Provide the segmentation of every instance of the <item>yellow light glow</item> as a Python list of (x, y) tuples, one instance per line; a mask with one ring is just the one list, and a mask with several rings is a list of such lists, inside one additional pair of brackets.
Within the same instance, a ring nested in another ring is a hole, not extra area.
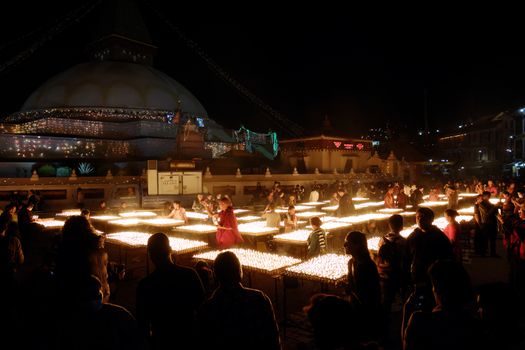
[[(106, 240), (125, 244), (130, 246), (137, 247), (143, 247), (147, 246), (147, 242), (151, 235), (152, 234), (141, 232), (131, 232), (122, 232), (114, 233), (106, 235)], [(208, 244), (204, 242), (173, 237), (169, 237), (170, 246), (174, 252), (179, 253), (193, 252), (194, 251), (206, 248)]]
[(459, 195), (466, 198), (471, 197), (469, 198), (476, 197), (479, 195), (477, 193), (459, 193)]
[(187, 217), (193, 219), (203, 220), (207, 220), (209, 217), (209, 215), (203, 213), (193, 212), (187, 211), (186, 214)]
[(301, 205), (308, 206), (317, 206), (326, 204), (323, 202), (316, 201), (318, 202), (305, 202), (301, 203)]
[(338, 205), (333, 205), (335, 206), (330, 206), (322, 207), (321, 209), (322, 211), (333, 212), (337, 211), (338, 207)]
[(416, 212), (409, 211), (405, 211), (401, 213), (399, 213), (399, 215), (407, 217), (410, 216), (415, 216)]
[[(312, 207), (311, 206), (301, 205), (296, 205), (294, 206), (296, 213), (301, 212), (308, 211), (312, 209)], [(275, 212), (282, 214), (288, 212), (288, 207), (281, 207), (283, 208), (279, 208), (275, 209)]]
[(36, 223), (41, 225), (47, 228), (59, 228), (63, 227), (65, 222), (63, 221), (48, 219), (39, 219), (35, 221)]
[(237, 221), (242, 223), (243, 222), (248, 222), (261, 220), (262, 218), (258, 216), (248, 215), (249, 216), (245, 216), (237, 218)]
[(297, 277), (325, 282), (335, 282), (344, 278), (348, 272), (348, 262), (351, 257), (347, 255), (325, 254), (306, 261), (300, 264), (289, 267), (285, 270), (287, 274)]
[(474, 213), (474, 206), (471, 206), (471, 207), (459, 209), (457, 212), (461, 215), (473, 215)]
[(200, 224), (197, 224), (193, 225), (187, 225), (179, 226), (175, 229), (178, 231), (181, 231), (193, 233), (212, 233), (217, 231), (217, 227), (213, 225)]
[(250, 210), (244, 209), (238, 208), (240, 209), (234, 209), (234, 213), (237, 215), (239, 214), (243, 214), (249, 212), (250, 212)]
[(105, 215), (100, 215), (98, 216), (90, 216), (90, 218), (94, 220), (107, 221), (120, 219), (120, 217), (119, 216)]
[(415, 225), (412, 225), (414, 226), (411, 226), (402, 230), (400, 233), (401, 236), (405, 238), (406, 238), (419, 226)]
[(177, 226), (185, 224), (184, 220), (175, 219), (169, 218), (154, 218), (152, 219), (148, 219), (140, 220), (141, 222), (142, 223), (153, 226)]
[(371, 220), (381, 220), (386, 219), (390, 217), (391, 216), (387, 214), (375, 213), (368, 213), (370, 214), (365, 214), (353, 216), (349, 216), (340, 218), (339, 219), (338, 221), (342, 222), (355, 224), (359, 223), (363, 223), (368, 221)]
[(357, 202), (363, 202), (371, 200), (369, 199), (371, 198), (359, 197), (354, 197), (353, 196), (352, 201)]
[[(443, 230), (448, 224), (445, 217), (442, 217), (435, 219), (433, 223), (436, 226), (440, 229)], [(456, 221), (459, 222), (464, 221), (468, 221), (472, 220), (473, 216), (465, 215), (460, 215), (456, 217)]]
[(381, 237), (380, 237), (374, 236), (376, 237), (371, 237), (367, 239), (367, 241), (368, 249), (371, 251), (378, 251), (379, 247), (379, 243), (381, 239)]
[(126, 218), (145, 217), (152, 217), (157, 216), (157, 214), (153, 212), (145, 211), (133, 211), (129, 212), (119, 213), (119, 216)]
[(419, 205), (419, 206), (426, 207), (430, 208), (435, 207), (447, 206), (448, 204), (448, 202), (446, 201), (426, 201), (428, 202), (424, 202), (420, 204)]
[(81, 215), (81, 210), (79, 209), (66, 209), (68, 210), (64, 210), (60, 213), (57, 213), (56, 216), (63, 216), (67, 217), (72, 216), (77, 216)]
[(266, 221), (257, 221), (253, 222), (245, 223), (238, 225), (238, 229), (241, 234), (254, 235), (259, 235), (274, 234), (279, 232), (279, 228), (275, 227), (267, 227), (266, 225)]
[(288, 233), (280, 234), (274, 236), (274, 240), (279, 241), (291, 241), (297, 243), (306, 243), (309, 236), (311, 232), (311, 230), (297, 230)]
[(375, 207), (384, 206), (384, 201), (379, 201), (377, 202), (368, 202), (356, 204), (355, 207), (357, 209), (361, 209)]
[(219, 253), (226, 251), (231, 251), (236, 255), (243, 267), (269, 273), (274, 273), (287, 267), (301, 262), (301, 260), (296, 258), (274, 254), (261, 252), (249, 249), (226, 249), (228, 250), (216, 251), (218, 250), (202, 253), (194, 256), (194, 259), (201, 259), (210, 261), (214, 261)]
[(109, 221), (109, 224), (121, 226), (132, 226), (139, 225), (141, 222), (141, 220), (136, 218), (127, 218), (129, 219), (125, 219), (113, 220)]
[(317, 211), (307, 211), (305, 212), (298, 213), (295, 215), (299, 218), (304, 219), (309, 219), (313, 217), (321, 217), (327, 214)]
[(398, 214), (404, 211), (402, 210), (404, 209), (396, 208), (382, 208), (384, 209), (380, 209), (376, 211), (380, 213), (391, 214)]

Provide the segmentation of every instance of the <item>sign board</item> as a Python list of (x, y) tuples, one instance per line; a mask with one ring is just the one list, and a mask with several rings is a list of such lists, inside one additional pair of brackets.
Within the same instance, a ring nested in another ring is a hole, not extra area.
[(190, 172), (158, 172), (158, 195), (170, 195), (193, 194), (202, 193), (202, 173), (199, 171)]

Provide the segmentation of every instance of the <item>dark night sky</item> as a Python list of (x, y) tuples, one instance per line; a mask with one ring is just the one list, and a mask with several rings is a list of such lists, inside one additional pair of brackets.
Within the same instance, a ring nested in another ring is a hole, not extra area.
[[(491, 7), (478, 14), (471, 10), (461, 13), (447, 9), (384, 9), (328, 8), (300, 5), (295, 8), (284, 8), (268, 3), (228, 6), (187, 9), (178, 4), (169, 9), (164, 1), (152, 1), (191, 38), (197, 42), (216, 62), (262, 99), (289, 118), (311, 128), (320, 125), (323, 115), (328, 114), (336, 128), (349, 134), (360, 135), (364, 128), (382, 126), (386, 122), (403, 125), (413, 122), (420, 129), (423, 125), (424, 88), (428, 89), (430, 126), (442, 129), (461, 120), (478, 117), (525, 104), (525, 43), (522, 19), (509, 15), (518, 12), (508, 9), (500, 14)], [(159, 48), (155, 66), (183, 84), (202, 102), (211, 117), (226, 126), (237, 128), (240, 123), (261, 131), (268, 129), (263, 112), (247, 102), (211, 72), (203, 62), (145, 7), (144, 16), (154, 42)], [(83, 49), (98, 18), (94, 13), (78, 24), (74, 25), (10, 72), (0, 75), (0, 87), (3, 94), (0, 113), (4, 114), (18, 109), (29, 94), (49, 77), (87, 59)], [(61, 8), (58, 4), (46, 2), (28, 5), (23, 1), (18, 1), (14, 12), (3, 11), (0, 25), (1, 41), (10, 40), (41, 25), (49, 25), (81, 1)], [(4, 62), (24, 45), (0, 49), (0, 62)]]

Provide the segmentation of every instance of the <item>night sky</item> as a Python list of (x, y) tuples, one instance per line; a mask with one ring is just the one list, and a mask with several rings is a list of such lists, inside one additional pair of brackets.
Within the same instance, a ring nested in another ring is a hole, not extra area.
[[(447, 9), (377, 9), (364, 11), (356, 8), (307, 6), (298, 4), (296, 8), (283, 8), (276, 3), (237, 5), (188, 9), (177, 3), (170, 9), (165, 3), (158, 0), (152, 2), (189, 37), (195, 41), (221, 66), (256, 95), (287, 117), (312, 130), (320, 126), (324, 115), (328, 115), (335, 127), (343, 133), (360, 136), (366, 128), (384, 126), (387, 122), (395, 126), (414, 125), (414, 130), (423, 128), (424, 90), (428, 90), (428, 111), (430, 127), (444, 129), (467, 119), (472, 119), (525, 105), (525, 28), (520, 17), (511, 18), (512, 8), (500, 14), (491, 8), (478, 15), (472, 11), (461, 13)], [(269, 122), (265, 114), (217, 77), (178, 37), (147, 8), (143, 7), (144, 17), (154, 42), (159, 47), (155, 66), (183, 84), (203, 103), (211, 118), (228, 127), (237, 128), (242, 123), (258, 132), (278, 128)], [(75, 64), (88, 60), (83, 48), (91, 39), (92, 28), (97, 22), (97, 12), (92, 13), (78, 24), (72, 26), (18, 66), (0, 76), (0, 88), (3, 93), (0, 111), (3, 115), (18, 110), (30, 93), (47, 79)], [(15, 3), (15, 11), (3, 11), (0, 26), (0, 40), (4, 43), (41, 26), (48, 27), (81, 2), (76, 2), (64, 8), (57, 3), (27, 3), (20, 1)], [(0, 48), (0, 62), (5, 62), (35, 39), (37, 35), (16, 45)]]

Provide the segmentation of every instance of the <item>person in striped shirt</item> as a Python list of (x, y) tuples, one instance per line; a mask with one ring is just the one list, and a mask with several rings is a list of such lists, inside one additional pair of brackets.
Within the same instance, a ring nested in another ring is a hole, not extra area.
[(326, 235), (325, 231), (321, 227), (322, 223), (320, 217), (314, 217), (310, 219), (310, 223), (312, 227), (312, 231), (309, 236), (307, 242), (308, 249), (307, 253), (307, 257), (309, 258), (317, 256), (326, 253), (327, 248), (326, 239)]

